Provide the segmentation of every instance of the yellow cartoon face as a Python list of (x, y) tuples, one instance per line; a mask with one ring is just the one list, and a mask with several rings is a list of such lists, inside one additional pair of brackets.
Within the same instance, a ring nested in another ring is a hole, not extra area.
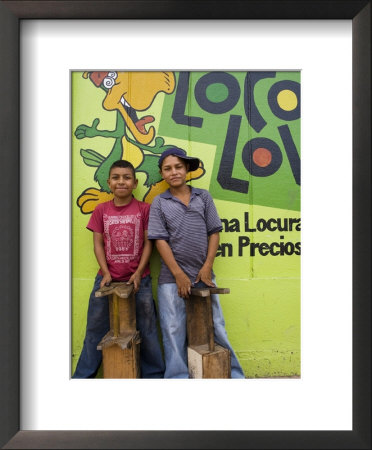
[[(149, 115), (138, 118), (137, 111), (144, 111), (148, 109), (153, 102), (156, 95), (161, 92), (168, 94), (173, 93), (175, 86), (175, 77), (173, 72), (90, 72), (89, 76), (91, 80), (97, 87), (103, 85), (107, 90), (103, 105), (104, 109), (111, 111), (118, 110), (122, 116), (127, 126), (134, 137), (138, 142), (145, 145), (151, 142), (156, 132), (152, 126), (146, 131), (146, 125), (154, 121), (154, 117)], [(88, 72), (84, 75), (88, 78)]]
[[(94, 175), (94, 180), (98, 183), (99, 188), (90, 187), (84, 190), (77, 199), (77, 204), (83, 214), (91, 214), (97, 205), (112, 199), (113, 195), (108, 189), (107, 180), (111, 164), (118, 159), (125, 159), (131, 162), (138, 172), (145, 174), (145, 184), (147, 191), (141, 200), (151, 203), (154, 197), (166, 190), (169, 186), (160, 176), (158, 168), (158, 157), (171, 143), (166, 144), (163, 137), (157, 136), (153, 144), (149, 145), (155, 137), (155, 129), (152, 125), (147, 131), (146, 126), (155, 121), (154, 117), (148, 114), (139, 118), (140, 112), (148, 110), (159, 93), (172, 94), (177, 86), (174, 72), (138, 72), (110, 71), (83, 72), (83, 78), (88, 79), (97, 87), (104, 91), (102, 106), (106, 111), (116, 112), (116, 128), (112, 130), (101, 130), (99, 126), (100, 121), (99, 117), (94, 119), (91, 126), (84, 124), (78, 125), (74, 133), (77, 139), (93, 138), (95, 137), (114, 138), (112, 149), (108, 155), (102, 155), (94, 149), (82, 148), (80, 151), (84, 161), (88, 166), (97, 168)], [(205, 171), (202, 161), (199, 168), (189, 174), (188, 180), (200, 178), (204, 175)]]

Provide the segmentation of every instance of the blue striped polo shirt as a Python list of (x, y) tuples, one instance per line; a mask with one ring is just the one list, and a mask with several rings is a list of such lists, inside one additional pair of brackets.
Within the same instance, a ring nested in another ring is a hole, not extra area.
[[(153, 200), (150, 211), (148, 230), (148, 238), (152, 240), (166, 240), (171, 248), (174, 256), (181, 269), (185, 272), (193, 284), (198, 273), (206, 259), (208, 247), (208, 236), (222, 230), (222, 224), (211, 196), (208, 191), (191, 187), (191, 195), (188, 207), (172, 195), (169, 190), (159, 195)], [(168, 283), (175, 283), (175, 279), (165, 263), (161, 260), (161, 268), (158, 281), (159, 284)]]

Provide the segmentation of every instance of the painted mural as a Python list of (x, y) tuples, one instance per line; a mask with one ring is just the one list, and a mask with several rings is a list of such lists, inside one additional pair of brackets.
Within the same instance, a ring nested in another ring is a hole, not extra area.
[[(189, 183), (193, 186), (208, 189), (214, 199), (224, 227), (214, 267), (219, 287), (230, 287), (231, 294), (221, 297), (228, 335), (247, 377), (300, 376), (300, 289), (301, 230), (300, 207), (301, 178), (300, 169), (300, 122), (301, 96), (299, 72), (268, 71), (232, 72), (129, 72), (103, 71), (71, 72), (72, 134), (72, 365), (74, 369), (83, 343), (88, 298), (98, 266), (94, 257), (91, 233), (85, 227), (95, 206), (112, 198), (106, 183), (111, 163), (119, 159), (127, 159), (135, 166), (139, 182), (135, 194), (137, 199), (150, 203), (155, 196), (168, 188), (160, 176), (157, 162), (161, 152), (174, 145), (182, 148), (191, 156), (197, 156), (201, 161), (199, 169), (190, 173)], [(159, 258), (154, 250), (151, 265), (155, 297)]]

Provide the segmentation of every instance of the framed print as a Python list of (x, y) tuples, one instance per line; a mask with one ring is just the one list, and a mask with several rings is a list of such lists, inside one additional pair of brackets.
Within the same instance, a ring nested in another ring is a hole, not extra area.
[[(79, 360), (84, 339), (87, 302), (96, 269), (96, 261), (88, 250), (91, 246), (91, 233), (85, 226), (99, 204), (112, 205), (112, 195), (107, 186), (109, 165), (120, 159), (128, 160), (136, 170), (138, 182), (133, 194), (137, 200), (151, 204), (156, 196), (163, 193), (166, 186), (159, 173), (158, 164), (160, 153), (174, 145), (200, 160), (199, 167), (187, 174), (187, 185), (195, 189), (206, 189), (212, 197), (222, 222), (219, 248), (213, 265), (217, 283), (231, 291), (219, 299), (226, 321), (228, 340), (224, 342), (227, 348), (239, 350), (231, 370), (231, 377), (265, 378), (272, 377), (301, 377), (300, 334), (300, 264), (301, 256), (300, 229), (300, 71), (232, 71), (117, 71), (112, 73), (71, 71), (71, 104), (74, 135), (72, 143), (72, 277), (72, 373), (76, 376), (86, 375)], [(118, 225), (113, 217), (105, 224), (105, 230), (114, 230), (112, 238), (107, 240), (107, 260), (110, 265), (123, 264), (133, 250), (131, 244), (135, 231), (131, 230), (127, 222)], [(131, 109), (129, 117), (121, 106), (107, 106), (115, 93), (114, 87), (107, 94), (104, 87), (114, 80)], [(281, 92), (281, 107), (271, 99), (269, 105), (273, 113), (258, 125), (257, 109), (277, 92)], [(156, 294), (160, 265), (158, 254), (154, 250), (150, 262), (153, 290)], [(151, 370), (142, 365), (141, 378), (153, 378), (163, 363), (153, 364)], [(256, 84), (254, 101), (243, 107), (245, 99)], [(146, 328), (142, 333), (142, 353), (146, 354)], [(244, 162), (238, 175), (233, 175), (234, 167), (238, 167), (241, 154)], [(189, 348), (194, 361), (198, 360), (198, 350)], [(229, 145), (233, 135), (239, 136), (236, 144)], [(252, 133), (263, 130), (259, 138), (251, 138)], [(148, 132), (142, 126), (144, 122), (152, 125)], [(112, 144), (112, 135), (120, 134)], [(166, 378), (176, 374), (167, 371)], [(189, 342), (199, 342), (191, 336)], [(262, 342), (257, 350), (256, 341)], [(285, 293), (278, 299), (278, 292)], [(185, 235), (191, 235), (187, 227)], [(182, 376), (188, 375), (183, 368)], [(268, 319), (272, 324), (268, 330)]]
[[(123, 1), (88, 2), (32, 2), (4, 1), (0, 3), (1, 35), (1, 57), (7, 64), (2, 73), (1, 134), (2, 138), (1, 165), (4, 169), (1, 181), (5, 196), (1, 227), (2, 303), (1, 328), (2, 367), (1, 445), (7, 448), (231, 448), (370, 448), (370, 228), (370, 1), (314, 2), (258, 2), (160, 1), (136, 2)], [(49, 224), (52, 215), (65, 210), (67, 195), (60, 196), (59, 185), (69, 192), (69, 160), (58, 149), (69, 144), (69, 101), (58, 96), (58, 91), (66, 92), (70, 74), (55, 61), (64, 57), (58, 49), (69, 48), (68, 65), (72, 71), (112, 67), (109, 52), (98, 52), (107, 36), (121, 43), (116, 20), (106, 23), (105, 19), (125, 20), (126, 32), (132, 33), (138, 49), (159, 48), (156, 61), (153, 52), (147, 51), (142, 63), (133, 62), (131, 48), (126, 49), (125, 69), (163, 69), (166, 63), (157, 40), (164, 29), (170, 30), (173, 42), (178, 40), (177, 28), (182, 29), (193, 46), (194, 58), (186, 51), (172, 51), (174, 70), (222, 69), (227, 70), (270, 69), (302, 70), (284, 57), (280, 66), (272, 51), (263, 52), (267, 60), (251, 68), (246, 62), (233, 66), (225, 42), (249, 50), (253, 59), (255, 47), (245, 45), (243, 29), (246, 23), (257, 30), (269, 19), (275, 34), (280, 21), (300, 19), (304, 30), (313, 19), (322, 19), (312, 46), (296, 49), (292, 35), (293, 54), (314, 53), (317, 58), (311, 80), (303, 70), (302, 85), (316, 84), (315, 92), (324, 102), (319, 108), (317, 125), (309, 129), (305, 125), (311, 121), (306, 108), (311, 101), (305, 87), (302, 105), (305, 115), (303, 141), (304, 146), (305, 192), (312, 186), (317, 197), (317, 210), (305, 215), (313, 240), (304, 255), (320, 255), (316, 265), (326, 274), (310, 284), (307, 275), (314, 264), (304, 257), (303, 309), (306, 320), (303, 336), (304, 359), (300, 380), (242, 380), (246, 385), (234, 384), (231, 388), (215, 383), (200, 385), (199, 380), (190, 380), (193, 389), (164, 381), (167, 385), (142, 384), (138, 402), (138, 385), (128, 382), (125, 400), (135, 414), (125, 414), (125, 425), (114, 416), (124, 404), (122, 386), (110, 380), (106, 386), (96, 379), (91, 386), (69, 378), (70, 368), (66, 369), (69, 347), (60, 326), (65, 320), (69, 308), (53, 309), (69, 289), (68, 282), (50, 284), (53, 276), (50, 270), (56, 253), (64, 263), (57, 269), (60, 280), (69, 280), (69, 252), (61, 236), (69, 229), (68, 214), (61, 214), (61, 229), (55, 232)], [(89, 35), (89, 45), (85, 41), (84, 56), (96, 49), (96, 62), (75, 58), (73, 31), (78, 21), (71, 20), (71, 34), (63, 30), (63, 19), (81, 19), (80, 35)], [(110, 397), (111, 426), (89, 414), (83, 423), (84, 408), (93, 403), (92, 387), (99, 400)], [(53, 167), (39, 163), (39, 149), (32, 146), (39, 123), (45, 125), (39, 147), (48, 149)], [(337, 84), (337, 72), (330, 63), (345, 60), (339, 72), (344, 84), (327, 92), (318, 77), (324, 70), (323, 84), (330, 86), (329, 72), (336, 71), (332, 83)], [(31, 61), (39, 62), (41, 48), (50, 55), (51, 69), (25, 72)], [(330, 404), (346, 412), (339, 423), (326, 415)], [(317, 395), (313, 392), (312, 399), (302, 397), (302, 388), (317, 379)], [(318, 419), (313, 426), (306, 426), (304, 411), (310, 405)], [(220, 66), (200, 60), (202, 52), (212, 59), (223, 54), (225, 59)], [(339, 390), (330, 388), (331, 375), (347, 382)], [(322, 150), (314, 167), (310, 155), (311, 147)], [(44, 266), (48, 261), (43, 284), (34, 269)], [(321, 40), (331, 57), (314, 51)], [(58, 383), (63, 378), (73, 394), (70, 398)], [(147, 18), (148, 36), (136, 35)], [(330, 127), (332, 109), (342, 125)], [(151, 399), (146, 405), (147, 412), (140, 414), (139, 405), (144, 398)], [(60, 357), (56, 359), (48, 346), (54, 341)], [(220, 40), (217, 32), (223, 24), (228, 32)], [(100, 24), (96, 41), (89, 27)], [(194, 407), (200, 399), (205, 399), (206, 410)], [(43, 329), (45, 348), (37, 346)], [(193, 23), (195, 35), (191, 35), (186, 23)], [(257, 398), (264, 389), (271, 397)], [(28, 293), (37, 300), (25, 302)], [(40, 95), (35, 86), (42, 86), (45, 91)], [(40, 195), (47, 208), (40, 209)], [(24, 222), (27, 217), (28, 233), (24, 233)], [(327, 266), (324, 255), (333, 256)], [(346, 364), (352, 357), (352, 373)], [(37, 311), (41, 303), (44, 311), (42, 316)], [(285, 395), (289, 381), (291, 396)], [(346, 311), (349, 320), (340, 319)], [(28, 182), (29, 172), (33, 173), (33, 180)], [(254, 416), (267, 419), (259, 423)], [(327, 324), (330, 334), (324, 338)], [(33, 112), (25, 107), (34, 104)]]

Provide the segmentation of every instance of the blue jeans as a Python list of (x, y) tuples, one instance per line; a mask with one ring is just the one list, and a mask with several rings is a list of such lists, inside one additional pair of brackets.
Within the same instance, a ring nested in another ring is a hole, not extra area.
[[(166, 369), (165, 371), (164, 378), (189, 378), (187, 357), (186, 312), (186, 300), (178, 296), (178, 291), (176, 283), (167, 283), (158, 285), (158, 297), (159, 317), (162, 334)], [(218, 295), (211, 295), (214, 329), (214, 337), (216, 343), (230, 350), (231, 354), (231, 378), (245, 378), (244, 373), (228, 340), (223, 315)]]
[[(164, 364), (157, 330), (155, 305), (152, 293), (151, 275), (142, 278), (139, 291), (135, 294), (136, 304), (136, 318), (137, 328), (140, 332), (141, 336), (140, 353), (140, 366), (142, 378), (163, 378), (164, 372)], [(89, 301), (86, 332), (83, 348), (75, 371), (72, 378), (94, 378), (96, 375), (102, 360), (102, 351), (97, 350), (97, 346), (103, 337), (110, 329), (109, 318), (109, 306), (108, 297), (95, 297), (95, 291), (99, 289), (102, 276), (97, 274)]]

